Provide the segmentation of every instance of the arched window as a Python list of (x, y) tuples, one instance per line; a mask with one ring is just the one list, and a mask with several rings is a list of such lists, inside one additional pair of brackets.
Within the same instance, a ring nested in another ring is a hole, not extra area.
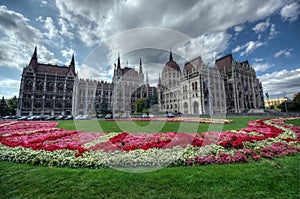
[(30, 101), (24, 101), (23, 103), (23, 107), (26, 108), (30, 108)]
[(58, 82), (60, 83), (57, 83), (57, 91), (63, 91), (64, 86), (62, 82)]
[(47, 91), (49, 92), (50, 90), (50, 92), (54, 90), (54, 86), (53, 82), (47, 82), (46, 87)]
[(32, 80), (27, 80), (25, 83), (25, 90), (32, 90), (33, 83)]
[(63, 104), (59, 101), (57, 102), (56, 103), (56, 107), (58, 108), (62, 108)]
[(46, 106), (44, 107), (48, 108), (52, 108), (52, 103), (53, 102), (50, 101), (46, 102)]
[(36, 108), (41, 108), (42, 106), (42, 102), (40, 101), (35, 101), (34, 106)]
[(37, 81), (36, 86), (36, 90), (40, 91), (43, 90), (43, 84), (45, 84), (41, 81)]

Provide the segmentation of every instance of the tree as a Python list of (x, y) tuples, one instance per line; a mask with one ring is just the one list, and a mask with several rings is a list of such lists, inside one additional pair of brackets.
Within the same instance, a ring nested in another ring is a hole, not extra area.
[(138, 99), (135, 103), (135, 110), (137, 113), (141, 113), (146, 107), (146, 99), (144, 98), (140, 99)]
[(105, 114), (107, 114), (108, 110), (108, 106), (107, 102), (103, 100), (103, 101), (100, 105), (100, 110), (99, 108), (100, 113)]
[(0, 102), (0, 114), (1, 116), (5, 116), (9, 114), (9, 111), (8, 106), (4, 98), (4, 96), (3, 96)]
[[(300, 93), (296, 94), (296, 95), (292, 101), (287, 101), (286, 104), (288, 110), (291, 111), (300, 111)], [(285, 111), (285, 103), (281, 103), (278, 107), (283, 111)]]
[(18, 100), (16, 96), (13, 97), (8, 100), (8, 109), (11, 115), (15, 115), (16, 113), (16, 109), (18, 104)]

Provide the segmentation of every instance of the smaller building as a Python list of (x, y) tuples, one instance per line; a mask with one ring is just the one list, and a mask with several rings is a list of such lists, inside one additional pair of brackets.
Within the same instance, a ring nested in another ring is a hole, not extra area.
[(273, 109), (275, 108), (276, 110), (277, 106), (278, 106), (283, 103), (288, 101), (288, 98), (284, 97), (280, 97), (282, 98), (272, 98), (266, 99), (264, 100), (265, 104), (265, 108), (268, 109)]

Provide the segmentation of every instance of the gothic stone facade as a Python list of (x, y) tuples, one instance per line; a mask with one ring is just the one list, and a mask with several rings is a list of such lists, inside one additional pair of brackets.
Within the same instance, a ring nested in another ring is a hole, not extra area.
[(252, 109), (258, 109), (264, 107), (262, 86), (255, 73), (254, 69), (250, 67), (248, 61), (242, 62), (236, 62), (230, 54), (215, 61), (215, 67), (209, 67), (203, 63), (201, 57), (198, 57), (190, 61), (185, 64), (182, 73), (179, 66), (173, 59), (172, 53), (170, 51), (170, 57), (162, 72), (161, 77), (158, 82), (158, 101), (161, 112), (180, 112), (186, 114), (196, 115), (203, 114), (237, 113), (239, 113)]
[(216, 60), (216, 66), (220, 73), (224, 81), (225, 90), (226, 96), (226, 104), (228, 113), (240, 113), (247, 110), (252, 109), (257, 109), (264, 108), (264, 100), (262, 84), (256, 76), (255, 70), (250, 66), (248, 61), (238, 62), (233, 59), (232, 54), (230, 54)]
[(43, 64), (38, 62), (37, 53), (37, 48), (35, 48), (34, 52), (30, 61), (29, 65), (24, 68), (23, 70), (19, 93), (19, 97), (17, 115), (49, 115), (72, 114), (73, 100), (74, 81), (76, 77), (75, 69), (74, 54), (69, 66), (60, 66), (47, 64)]
[(262, 85), (256, 76), (254, 69), (249, 65), (248, 61), (240, 62), (235, 61), (231, 54), (216, 60), (215, 67), (209, 67), (203, 63), (200, 56), (186, 63), (183, 68), (182, 73), (179, 66), (173, 59), (172, 52), (170, 52), (169, 60), (164, 67), (159, 79), (157, 88), (149, 86), (148, 76), (144, 79), (142, 63), (140, 58), (139, 72), (129, 67), (121, 68), (120, 59), (118, 55), (118, 62), (115, 64), (114, 75), (111, 83), (102, 81), (78, 79), (75, 69), (74, 54), (69, 66), (61, 66), (38, 63), (37, 52), (36, 47), (28, 66), (23, 69), (22, 78), (20, 87), (18, 109), (18, 115), (50, 115), (73, 114), (74, 116), (81, 115), (94, 115), (100, 113), (104, 114), (110, 112), (124, 114), (129, 114), (134, 112), (134, 104), (138, 99), (145, 98), (150, 99), (152, 105), (158, 104), (157, 111), (164, 112), (179, 112), (194, 115), (221, 113), (240, 113), (249, 109), (264, 108)]
[(146, 81), (146, 85), (145, 83), (143, 70), (141, 58), (140, 60), (139, 71), (134, 70), (133, 68), (127, 67), (122, 68), (121, 65), (120, 56), (118, 56), (117, 64), (115, 64), (114, 75), (111, 83), (100, 81), (85, 79), (76, 79), (75, 83), (74, 102), (73, 115), (86, 115), (105, 114), (109, 112), (113, 113), (113, 115), (118, 114), (127, 116), (134, 112), (134, 105), (137, 100), (142, 98), (146, 98), (155, 99), (156, 93), (156, 88), (149, 86), (148, 79), (147, 77)]

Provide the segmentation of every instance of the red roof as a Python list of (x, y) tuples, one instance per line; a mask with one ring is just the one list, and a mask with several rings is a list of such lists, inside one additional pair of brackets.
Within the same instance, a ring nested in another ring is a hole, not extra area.
[(136, 71), (132, 68), (124, 67), (126, 68), (122, 69), (121, 68), (123, 76), (132, 77), (137, 77), (138, 76), (138, 72)]
[(60, 66), (47, 64), (42, 64), (38, 63), (36, 68), (35, 71), (39, 73), (47, 73), (54, 74), (67, 75), (69, 71), (69, 67), (64, 66)]
[(224, 70), (224, 68), (227, 69), (225, 68), (230, 68), (232, 65), (232, 63), (234, 60), (232, 56), (232, 54), (229, 54), (225, 56), (216, 60), (215, 63), (218, 69), (220, 70)]
[(163, 71), (163, 73), (175, 70), (179, 72), (181, 71), (179, 66), (176, 62), (172, 61), (170, 61), (164, 66)]
[(200, 56), (196, 58), (186, 63), (185, 62), (184, 71), (188, 71), (186, 72), (191, 73), (193, 72), (193, 69), (197, 69), (201, 64), (202, 66), (203, 62)]

